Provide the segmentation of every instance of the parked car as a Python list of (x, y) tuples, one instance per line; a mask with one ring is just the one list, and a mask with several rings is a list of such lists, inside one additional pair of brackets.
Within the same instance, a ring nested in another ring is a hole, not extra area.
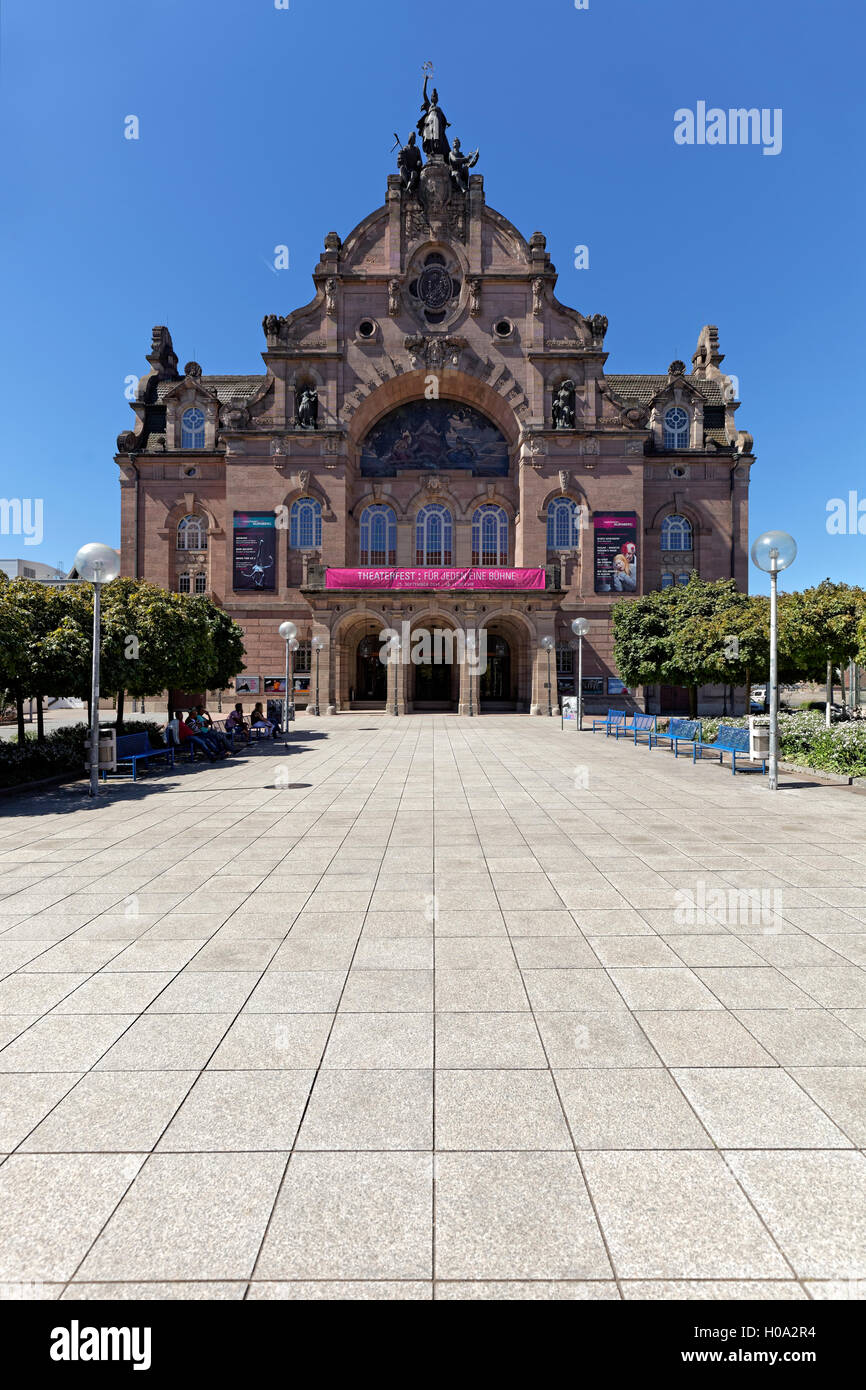
[(765, 713), (768, 709), (767, 694), (766, 686), (753, 686), (750, 693), (750, 713), (755, 714)]

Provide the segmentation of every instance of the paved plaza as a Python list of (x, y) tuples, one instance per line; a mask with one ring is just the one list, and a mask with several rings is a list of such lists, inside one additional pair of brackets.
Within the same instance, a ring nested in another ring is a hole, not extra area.
[(766, 780), (525, 717), (356, 714), (301, 722), (291, 755), (271, 744), (229, 761), (114, 783), (96, 806), (76, 787), (0, 803), (0, 1165), (0, 1278), (4, 1298), (814, 1299), (864, 1297), (866, 1281), (866, 797), (846, 787), (791, 785), (771, 796)]

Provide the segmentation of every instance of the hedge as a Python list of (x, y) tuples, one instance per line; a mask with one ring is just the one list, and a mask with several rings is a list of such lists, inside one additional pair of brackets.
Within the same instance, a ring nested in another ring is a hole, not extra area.
[[(61, 727), (47, 734), (42, 742), (37, 742), (35, 734), (29, 733), (23, 745), (10, 740), (0, 740), (0, 789), (13, 787), (54, 777), (85, 776), (85, 742), (89, 736), (89, 728), (85, 723)], [(164, 746), (162, 727), (158, 723), (143, 720), (123, 723), (122, 733), (147, 732), (154, 746)]]

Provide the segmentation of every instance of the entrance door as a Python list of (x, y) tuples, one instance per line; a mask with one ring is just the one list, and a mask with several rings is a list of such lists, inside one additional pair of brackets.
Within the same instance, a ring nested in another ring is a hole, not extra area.
[(487, 644), (487, 666), (480, 678), (479, 691), (482, 709), (507, 709), (516, 707), (512, 682), (512, 661), (510, 645), (504, 637), (488, 633)]
[(659, 697), (660, 707), (659, 713), (679, 716), (688, 715), (690, 711), (689, 692), (687, 688), (679, 686), (669, 686), (661, 685)]
[(356, 674), (353, 700), (353, 704), (376, 705), (385, 706), (387, 691), (387, 667), (380, 661), (381, 644), (377, 636), (366, 636), (361, 639), (358, 645), (356, 660)]
[(454, 667), (451, 662), (441, 661), (427, 664), (419, 664), (413, 667), (414, 673), (414, 690), (413, 707), (417, 709), (438, 710), (451, 710), (453, 706), (453, 683)]

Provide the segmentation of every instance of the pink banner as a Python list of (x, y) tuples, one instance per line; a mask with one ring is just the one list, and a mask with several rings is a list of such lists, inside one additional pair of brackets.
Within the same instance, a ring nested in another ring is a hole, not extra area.
[(327, 569), (326, 588), (330, 590), (425, 590), (545, 590), (545, 572), (543, 568), (428, 568), (404, 569), (382, 568)]

